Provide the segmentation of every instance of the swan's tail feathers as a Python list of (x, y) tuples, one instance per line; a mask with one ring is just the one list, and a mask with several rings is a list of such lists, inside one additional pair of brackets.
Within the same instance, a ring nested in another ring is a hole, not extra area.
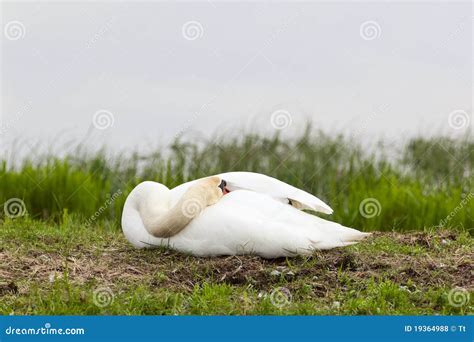
[(355, 244), (366, 238), (371, 235), (371, 233), (361, 232), (355, 229), (342, 226), (338, 226), (332, 234), (329, 234), (323, 238), (312, 240), (314, 239), (310, 239), (312, 248), (320, 250), (347, 246)]

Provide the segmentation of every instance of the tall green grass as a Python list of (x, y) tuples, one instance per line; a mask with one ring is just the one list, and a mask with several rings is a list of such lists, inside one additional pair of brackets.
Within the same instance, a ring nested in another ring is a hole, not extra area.
[[(65, 211), (86, 220), (91, 217), (119, 223), (122, 207), (127, 195), (142, 180), (154, 180), (171, 187), (196, 178), (228, 171), (252, 171), (267, 174), (317, 195), (335, 209), (331, 219), (346, 225), (367, 231), (378, 230), (420, 230), (427, 227), (442, 226), (470, 230), (474, 227), (473, 169), (474, 163), (474, 141), (470, 136), (455, 140), (446, 138), (415, 138), (398, 150), (379, 144), (368, 148), (342, 135), (334, 137), (308, 129), (302, 136), (292, 139), (284, 139), (278, 135), (268, 137), (249, 135), (233, 138), (220, 138), (202, 142), (176, 141), (162, 150), (147, 154), (112, 155), (103, 150), (91, 155), (78, 148), (76, 152), (63, 158), (51, 157), (29, 158), (16, 168), (3, 160), (0, 169), (0, 204), (12, 198), (23, 199), (29, 216), (38, 219), (61, 220)], [(363, 216), (360, 209), (361, 202), (369, 198), (375, 205), (375, 211)]]

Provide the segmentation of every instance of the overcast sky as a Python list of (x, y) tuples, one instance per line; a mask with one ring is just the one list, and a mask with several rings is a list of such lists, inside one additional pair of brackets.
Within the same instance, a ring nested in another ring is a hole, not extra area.
[(25, 150), (41, 144), (57, 147), (64, 141), (77, 140), (95, 146), (105, 143), (118, 149), (142, 148), (164, 144), (178, 135), (215, 134), (235, 135), (247, 129), (269, 133), (279, 130), (288, 135), (295, 135), (308, 120), (328, 132), (346, 132), (367, 139), (382, 137), (394, 140), (417, 134), (431, 135), (437, 133), (454, 135), (472, 132), (472, 61), (472, 3), (427, 2), (414, 4), (405, 2), (373, 3), (368, 2), (256, 3), (207, 1), (199, 3), (126, 2), (97, 2), (53, 3), (46, 2), (2, 3), (1, 76), (1, 150), (8, 150), (16, 140)]

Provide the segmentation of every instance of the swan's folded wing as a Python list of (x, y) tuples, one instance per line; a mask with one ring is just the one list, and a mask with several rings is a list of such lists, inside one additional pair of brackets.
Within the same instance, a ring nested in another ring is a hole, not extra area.
[(227, 188), (231, 191), (242, 189), (244, 189), (266, 194), (282, 202), (291, 204), (298, 209), (308, 209), (328, 214), (332, 214), (333, 210), (325, 203), (318, 198), (311, 194), (274, 178), (262, 174), (250, 172), (230, 172), (218, 175), (227, 182)]

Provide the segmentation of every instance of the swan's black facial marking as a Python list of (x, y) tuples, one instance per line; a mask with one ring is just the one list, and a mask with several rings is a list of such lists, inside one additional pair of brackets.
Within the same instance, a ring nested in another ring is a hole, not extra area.
[(222, 180), (218, 187), (221, 189), (224, 194), (226, 194), (226, 190), (225, 188), (227, 184), (228, 183), (224, 180)]

